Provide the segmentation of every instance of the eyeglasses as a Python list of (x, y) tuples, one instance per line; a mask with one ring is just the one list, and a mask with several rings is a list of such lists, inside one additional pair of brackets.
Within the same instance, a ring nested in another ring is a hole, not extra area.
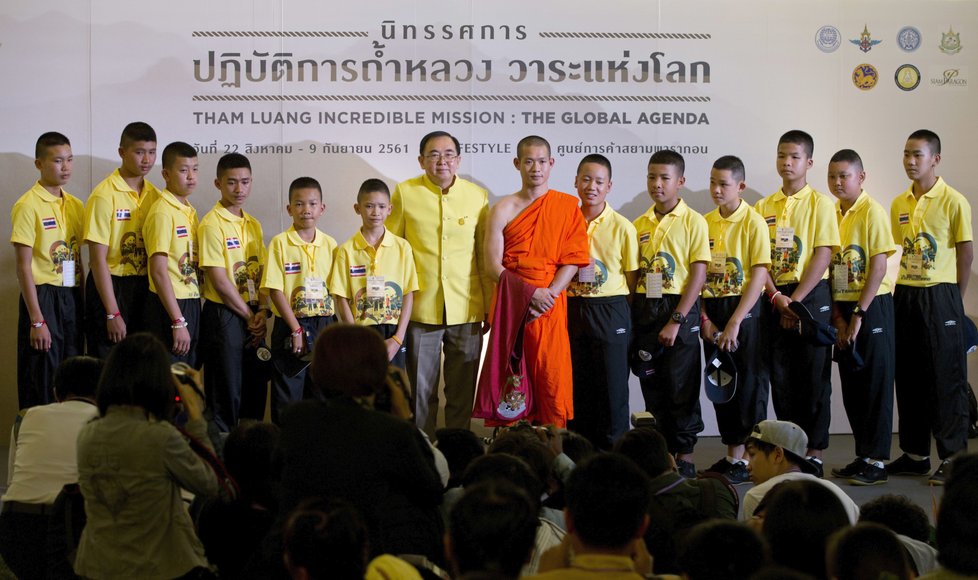
[(425, 159), (431, 162), (436, 162), (443, 161), (447, 163), (451, 163), (457, 160), (459, 157), (457, 154), (449, 152), (444, 153), (436, 152), (432, 152), (425, 155)]

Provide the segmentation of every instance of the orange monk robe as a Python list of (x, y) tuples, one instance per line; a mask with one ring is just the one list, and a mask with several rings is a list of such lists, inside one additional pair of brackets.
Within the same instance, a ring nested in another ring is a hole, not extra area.
[[(547, 287), (551, 283), (558, 268), (564, 265), (588, 266), (590, 260), (586, 225), (578, 205), (578, 198), (551, 189), (510, 222), (503, 231), (504, 243), (502, 266), (517, 274), (528, 283), (538, 287)], [(554, 424), (562, 429), (573, 416), (573, 380), (568, 333), (566, 292), (561, 292), (553, 308), (527, 325), (524, 332), (524, 353), (529, 381), (533, 389), (533, 408), (528, 419), (537, 424)]]

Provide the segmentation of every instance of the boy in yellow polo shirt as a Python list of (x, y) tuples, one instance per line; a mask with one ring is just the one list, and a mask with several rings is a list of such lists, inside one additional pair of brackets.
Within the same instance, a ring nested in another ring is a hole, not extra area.
[(890, 216), (894, 242), (901, 245), (903, 249), (894, 297), (896, 324), (896, 398), (899, 414), (899, 444), (904, 454), (886, 467), (890, 475), (926, 475), (930, 469), (930, 438), (933, 431), (941, 464), (929, 479), (931, 483), (943, 485), (951, 456), (967, 448), (968, 419), (967, 396), (968, 388), (963, 329), (965, 315), (962, 300), (970, 277), (973, 257), (973, 239), (970, 204), (963, 195), (948, 185), (936, 173), (941, 157), (941, 142), (937, 134), (928, 130), (917, 130), (908, 137), (903, 155), (904, 168), (912, 183), (910, 189), (893, 199)]
[(362, 227), (347, 241), (338, 248), (329, 284), (336, 302), (339, 319), (343, 322), (374, 327), (385, 339), (389, 359), (396, 367), (405, 368), (406, 350), (403, 346), (413, 302), (413, 292), (418, 289), (417, 273), (412, 250), (408, 242), (386, 230), (384, 223), (391, 212), (389, 187), (380, 179), (367, 179), (360, 187), (354, 209), (362, 221)]
[(727, 447), (727, 455), (705, 471), (723, 474), (733, 484), (749, 483), (751, 477), (747, 469), (745, 443), (755, 425), (766, 418), (768, 402), (768, 377), (761, 360), (761, 344), (760, 301), (771, 260), (767, 229), (763, 220), (741, 196), (746, 187), (744, 162), (734, 156), (723, 156), (714, 162), (710, 175), (710, 193), (717, 208), (705, 216), (708, 225), (711, 259), (702, 296), (703, 310), (701, 334), (704, 341), (704, 354), (709, 361), (717, 349), (729, 353), (737, 369), (737, 387), (732, 399), (724, 403), (714, 403), (721, 440)]
[(104, 359), (113, 345), (123, 339), (128, 333), (140, 330), (143, 323), (143, 311), (148, 292), (147, 259), (142, 233), (143, 219), (151, 206), (160, 196), (160, 191), (145, 177), (154, 166), (157, 155), (157, 137), (152, 127), (142, 121), (127, 124), (122, 133), (118, 152), (121, 159), (121, 166), (96, 186), (86, 204), (85, 237), (89, 250), (89, 274), (86, 285), (86, 332), (89, 354)]
[(704, 428), (699, 402), (700, 385), (702, 381), (699, 337), (700, 323), (699, 297), (706, 277), (707, 265), (711, 259), (706, 221), (680, 198), (679, 193), (684, 183), (685, 162), (680, 154), (671, 150), (661, 150), (652, 155), (648, 165), (647, 187), (654, 204), (646, 213), (635, 220), (640, 252), (640, 270), (633, 302), (634, 348), (650, 353), (663, 349), (655, 361), (653, 372), (640, 378), (643, 395), (648, 410), (656, 416), (671, 453), (675, 454), (679, 473), (686, 478), (696, 478), (696, 470), (691, 458), (698, 434)]
[(333, 301), (327, 283), (337, 245), (334, 239), (317, 228), (317, 223), (324, 210), (321, 187), (318, 181), (310, 177), (300, 177), (292, 181), (289, 190), (289, 202), (286, 209), (293, 222), (292, 227), (271, 239), (260, 290), (269, 292), (275, 317), (272, 335), (272, 349), (273, 361), (271, 409), (272, 420), (277, 423), (282, 412), (288, 404), (301, 400), (312, 382), (307, 370), (299, 359), (311, 356), (311, 348), (319, 333), (336, 320)]
[(759, 201), (755, 207), (768, 226), (772, 255), (771, 271), (765, 286), (773, 311), (764, 310), (765, 339), (774, 409), (779, 420), (787, 420), (800, 426), (808, 437), (807, 455), (820, 477), (823, 471), (821, 456), (829, 441), (831, 378), (831, 347), (811, 344), (797, 332), (798, 319), (789, 306), (792, 301), (802, 302), (818, 322), (829, 324), (831, 319), (831, 294), (828, 279), (828, 267), (832, 255), (839, 247), (838, 225), (831, 200), (807, 184), (807, 171), (813, 166), (813, 138), (803, 131), (791, 130), (782, 135), (778, 142), (776, 167), (783, 186), (775, 193)]
[(845, 478), (854, 485), (876, 485), (888, 481), (883, 461), (888, 460), (891, 446), (895, 343), (894, 317), (891, 281), (886, 278), (887, 258), (895, 252), (887, 212), (861, 188), (866, 175), (860, 156), (852, 149), (843, 149), (833, 154), (828, 167), (828, 187), (838, 200), (837, 207), (841, 246), (832, 258), (831, 279), (833, 299), (833, 323), (839, 331), (836, 350), (844, 404), (855, 441), (856, 459), (845, 467), (832, 470), (832, 476)]
[(205, 390), (215, 423), (222, 432), (230, 432), (242, 418), (259, 420), (263, 418), (268, 377), (263, 372), (255, 351), (266, 334), (266, 317), (269, 312), (267, 294), (261, 296), (259, 288), (266, 257), (261, 223), (242, 209), (250, 194), (252, 183), (251, 165), (247, 157), (238, 153), (230, 153), (220, 158), (217, 165), (217, 177), (214, 182), (220, 193), (220, 199), (201, 221), (199, 226), (200, 252), (200, 266), (204, 273), (203, 304), (201, 319), (200, 360), (204, 368)]
[(586, 221), (591, 259), (590, 265), (579, 269), (568, 289), (568, 325), (574, 381), (573, 391), (575, 415), (567, 427), (584, 435), (598, 448), (607, 449), (629, 428), (628, 351), (631, 329), (629, 299), (637, 279), (638, 261), (638, 246), (636, 228), (608, 204), (606, 198), (612, 187), (612, 170), (610, 161), (600, 153), (583, 157), (578, 167), (575, 184), (581, 203), (581, 211)]
[(175, 362), (185, 362), (193, 366), (197, 364), (196, 350), (200, 316), (200, 300), (198, 258), (198, 220), (196, 211), (188, 199), (196, 187), (199, 167), (196, 149), (184, 142), (173, 142), (164, 149), (162, 156), (162, 175), (167, 185), (144, 219), (143, 235), (149, 260), (148, 267), (150, 292), (145, 310), (146, 330), (156, 335), (171, 350), (171, 359)]
[(10, 240), (15, 250), (18, 285), (21, 293), (19, 305), (17, 365), (18, 404), (20, 409), (51, 403), (54, 399), (51, 388), (54, 372), (63, 359), (83, 353), (82, 309), (80, 286), (83, 276), (80, 248), (82, 238), (84, 206), (82, 202), (62, 189), (71, 177), (73, 157), (69, 139), (60, 133), (48, 132), (38, 138), (35, 149), (35, 166), (41, 175), (35, 185), (15, 202), (11, 213), (12, 231)]

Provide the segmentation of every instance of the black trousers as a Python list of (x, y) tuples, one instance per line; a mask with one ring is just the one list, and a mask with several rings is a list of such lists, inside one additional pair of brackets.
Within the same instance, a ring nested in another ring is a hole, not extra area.
[(83, 354), (83, 328), (80, 287), (63, 287), (43, 284), (35, 286), (41, 313), (51, 337), (51, 348), (46, 352), (32, 348), (30, 344), (31, 318), (22, 296), (19, 300), (19, 316), (17, 328), (17, 383), (19, 408), (23, 409), (54, 402), (52, 383), (56, 369), (65, 358)]
[[(763, 301), (761, 296), (741, 323), (738, 338), (738, 349), (731, 354), (737, 369), (737, 391), (731, 400), (722, 404), (714, 404), (722, 444), (730, 446), (743, 444), (757, 423), (766, 419), (769, 396), (769, 379), (766, 368), (762, 361), (760, 312)], [(703, 304), (706, 315), (721, 332), (735, 311), (741, 300), (740, 295), (731, 297), (704, 299)], [(711, 342), (704, 341), (704, 355), (708, 361), (717, 349)]]
[(178, 307), (186, 321), (191, 340), (190, 348), (187, 354), (179, 356), (172, 353), (173, 343), (172, 319), (156, 293), (148, 292), (147, 303), (144, 312), (145, 318), (144, 327), (146, 331), (156, 336), (163, 342), (170, 354), (171, 362), (184, 362), (195, 368), (199, 368), (197, 353), (201, 310), (201, 303), (199, 298), (185, 299), (177, 299)]
[[(401, 369), (406, 370), (407, 366), (407, 348), (402, 344), (399, 348), (393, 359), (390, 362), (390, 364)], [(390, 338), (396, 334), (397, 325), (393, 324), (380, 324), (368, 326), (378, 332), (384, 340)]]
[(923, 288), (897, 285), (894, 296), (896, 322), (896, 397), (899, 414), (899, 445), (904, 452), (926, 456), (930, 454), (930, 435), (934, 435), (941, 460), (967, 448), (968, 413), (967, 398), (967, 371), (963, 331), (964, 309), (957, 284), (939, 284)]
[[(856, 351), (863, 359), (864, 367), (856, 372), (845, 362), (838, 364), (841, 383), (844, 407), (852, 429), (856, 456), (877, 459), (889, 459), (892, 434), (893, 389), (895, 369), (895, 335), (893, 297), (889, 294), (875, 296), (865, 314), (855, 344)], [(855, 302), (837, 302), (838, 307), (848, 324), (852, 319), (852, 312)]]
[(574, 418), (568, 424), (568, 428), (578, 432), (590, 440), (597, 448), (608, 449), (629, 428), (628, 349), (631, 332), (631, 318), (630, 309), (625, 295), (593, 298), (568, 297), (568, 331), (572, 358)]
[(257, 357), (255, 347), (251, 345), (251, 336), (246, 322), (224, 304), (206, 300), (202, 309), (200, 341), (198, 350), (204, 371), (205, 390), (215, 423), (222, 432), (229, 432), (238, 424), (239, 418), (259, 420), (263, 418), (269, 375), (264, 364)]
[[(126, 325), (127, 335), (141, 331), (145, 316), (144, 310), (149, 292), (147, 276), (111, 276), (113, 291), (119, 311)], [(105, 359), (114, 344), (108, 341), (106, 312), (90, 270), (86, 282), (85, 309), (85, 326), (88, 355)]]
[[(670, 453), (681, 454), (692, 453), (697, 440), (697, 436), (704, 428), (699, 400), (702, 377), (701, 350), (699, 336), (700, 324), (699, 305), (698, 300), (687, 314), (686, 319), (681, 325), (673, 346), (665, 349), (655, 362), (655, 372), (640, 381), (647, 410), (655, 415), (661, 432), (666, 439)], [(667, 295), (662, 298), (647, 298), (643, 296), (636, 296), (633, 303), (633, 332), (636, 340), (642, 338), (654, 340), (668, 322), (680, 299), (680, 295)]]
[[(778, 419), (796, 423), (807, 435), (809, 448), (819, 450), (827, 448), (831, 413), (831, 346), (814, 346), (802, 338), (796, 329), (785, 330), (780, 327), (780, 313), (764, 307), (765, 349), (767, 353), (774, 409)], [(821, 280), (802, 302), (817, 320), (826, 323), (831, 321), (831, 298), (828, 280)], [(798, 284), (790, 284), (776, 287), (784, 294), (790, 296)]]
[[(291, 351), (291, 329), (282, 318), (277, 317), (273, 324), (271, 349), (273, 358), (272, 375), (271, 413), (272, 421), (277, 424), (282, 413), (289, 404), (311, 397), (314, 391), (311, 374), (307, 367), (296, 374), (285, 372), (288, 366), (296, 364), (296, 357)], [(308, 346), (312, 348), (314, 341), (325, 328), (336, 320), (335, 316), (297, 318), (300, 326), (310, 339)]]

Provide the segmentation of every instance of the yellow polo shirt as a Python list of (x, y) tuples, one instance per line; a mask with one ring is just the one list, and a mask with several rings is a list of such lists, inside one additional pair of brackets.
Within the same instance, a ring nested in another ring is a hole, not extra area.
[[(868, 275), (870, 258), (879, 254), (892, 255), (895, 251), (889, 220), (883, 207), (863, 191), (846, 213), (842, 215), (841, 206), (837, 201), (836, 206), (841, 244), (841, 249), (834, 253), (830, 269), (832, 273), (830, 280), (834, 301), (858, 301)], [(892, 281), (885, 275), (875, 295), (889, 294), (892, 290)]]
[[(256, 302), (266, 258), (262, 228), (257, 219), (242, 210), (242, 217), (235, 216), (218, 202), (201, 220), (198, 232), (201, 245), (200, 258), (200, 267), (205, 268), (216, 267), (223, 268), (245, 302)], [(210, 275), (205, 272), (203, 297), (208, 300), (223, 304), (223, 300), (214, 285), (209, 280)], [(250, 280), (252, 292), (248, 293)]]
[(61, 198), (53, 195), (38, 182), (16, 201), (11, 212), (12, 231), (10, 242), (32, 247), (32, 273), (35, 285), (64, 286), (62, 262), (66, 260), (75, 260), (75, 281), (66, 286), (81, 286), (81, 256), (80, 247), (83, 231), (84, 207), (81, 201), (63, 190)]
[[(708, 226), (711, 257), (703, 293), (703, 298), (718, 298), (742, 295), (744, 290), (749, 284), (753, 267), (760, 265), (770, 267), (771, 261), (770, 242), (764, 219), (751, 208), (747, 202), (742, 200), (738, 208), (728, 217), (723, 217), (717, 208), (704, 216)], [(722, 266), (713, 257), (719, 259), (721, 254), (725, 257)]]
[(634, 225), (618, 213), (606, 202), (603, 211), (587, 225), (587, 233), (589, 241), (590, 255), (593, 265), (593, 281), (580, 282), (580, 270), (566, 290), (571, 297), (599, 297), (629, 295), (629, 290), (624, 273), (639, 270), (637, 233)]
[(646, 274), (660, 271), (663, 275), (662, 289), (664, 295), (681, 295), (689, 274), (689, 266), (696, 262), (709, 262), (711, 258), (708, 239), (708, 229), (705, 219), (680, 199), (676, 207), (660, 221), (654, 212), (654, 205), (633, 222), (637, 230), (639, 249), (639, 274), (636, 292), (640, 295), (646, 295)]
[(152, 205), (160, 196), (160, 191), (145, 178), (142, 193), (133, 190), (116, 170), (96, 186), (86, 203), (85, 222), (85, 240), (107, 246), (106, 261), (111, 275), (120, 276), (147, 275), (147, 257), (142, 231), (144, 217)]
[[(198, 220), (196, 211), (192, 205), (182, 203), (169, 190), (163, 189), (159, 200), (153, 204), (144, 220), (143, 235), (146, 245), (146, 252), (149, 257), (160, 253), (168, 255), (167, 266), (168, 276), (176, 299), (200, 299), (198, 257)], [(148, 283), (151, 291), (159, 294), (151, 275)]]
[[(306, 242), (300, 237), (293, 226), (273, 238), (270, 243), (260, 288), (283, 291), (296, 318), (304, 318), (334, 315), (334, 306), (328, 280), (333, 264), (337, 243), (332, 237), (317, 229), (313, 242)], [(318, 284), (319, 280), (323, 284), (322, 297), (307, 296), (307, 287)], [(275, 315), (282, 317), (273, 301), (272, 308)]]
[[(943, 283), (957, 283), (956, 244), (973, 240), (970, 205), (963, 195), (946, 184), (942, 178), (938, 178), (934, 186), (918, 200), (913, 196), (912, 187), (895, 198), (891, 207), (890, 216), (894, 242), (903, 248), (897, 284), (918, 287), (925, 287)], [(920, 260), (919, 274), (911, 273), (909, 268), (912, 255), (914, 261)]]
[(457, 176), (446, 194), (424, 174), (398, 184), (392, 195), (392, 213), (386, 221), (388, 231), (407, 240), (412, 247), (420, 287), (414, 298), (411, 319), (421, 323), (450, 325), (483, 321), (492, 293), (492, 284), (480, 271), (483, 237), (489, 208), (487, 190)]
[[(378, 249), (371, 246), (359, 230), (348, 240), (338, 247), (329, 285), (334, 295), (348, 299), (356, 322), (363, 325), (398, 324), (404, 295), (418, 290), (418, 278), (411, 246), (406, 240), (386, 231)], [(367, 293), (368, 276), (384, 276), (384, 297), (368, 298)]]
[[(755, 208), (768, 226), (772, 260), (771, 275), (776, 285), (790, 284), (799, 282), (806, 266), (812, 258), (815, 247), (830, 247), (833, 252), (838, 250), (840, 243), (834, 204), (828, 197), (815, 191), (810, 185), (806, 185), (803, 189), (788, 197), (780, 190), (758, 202)], [(792, 248), (778, 249), (776, 243), (777, 227), (789, 227), (794, 229)], [(823, 274), (822, 279), (828, 279), (828, 270)]]

